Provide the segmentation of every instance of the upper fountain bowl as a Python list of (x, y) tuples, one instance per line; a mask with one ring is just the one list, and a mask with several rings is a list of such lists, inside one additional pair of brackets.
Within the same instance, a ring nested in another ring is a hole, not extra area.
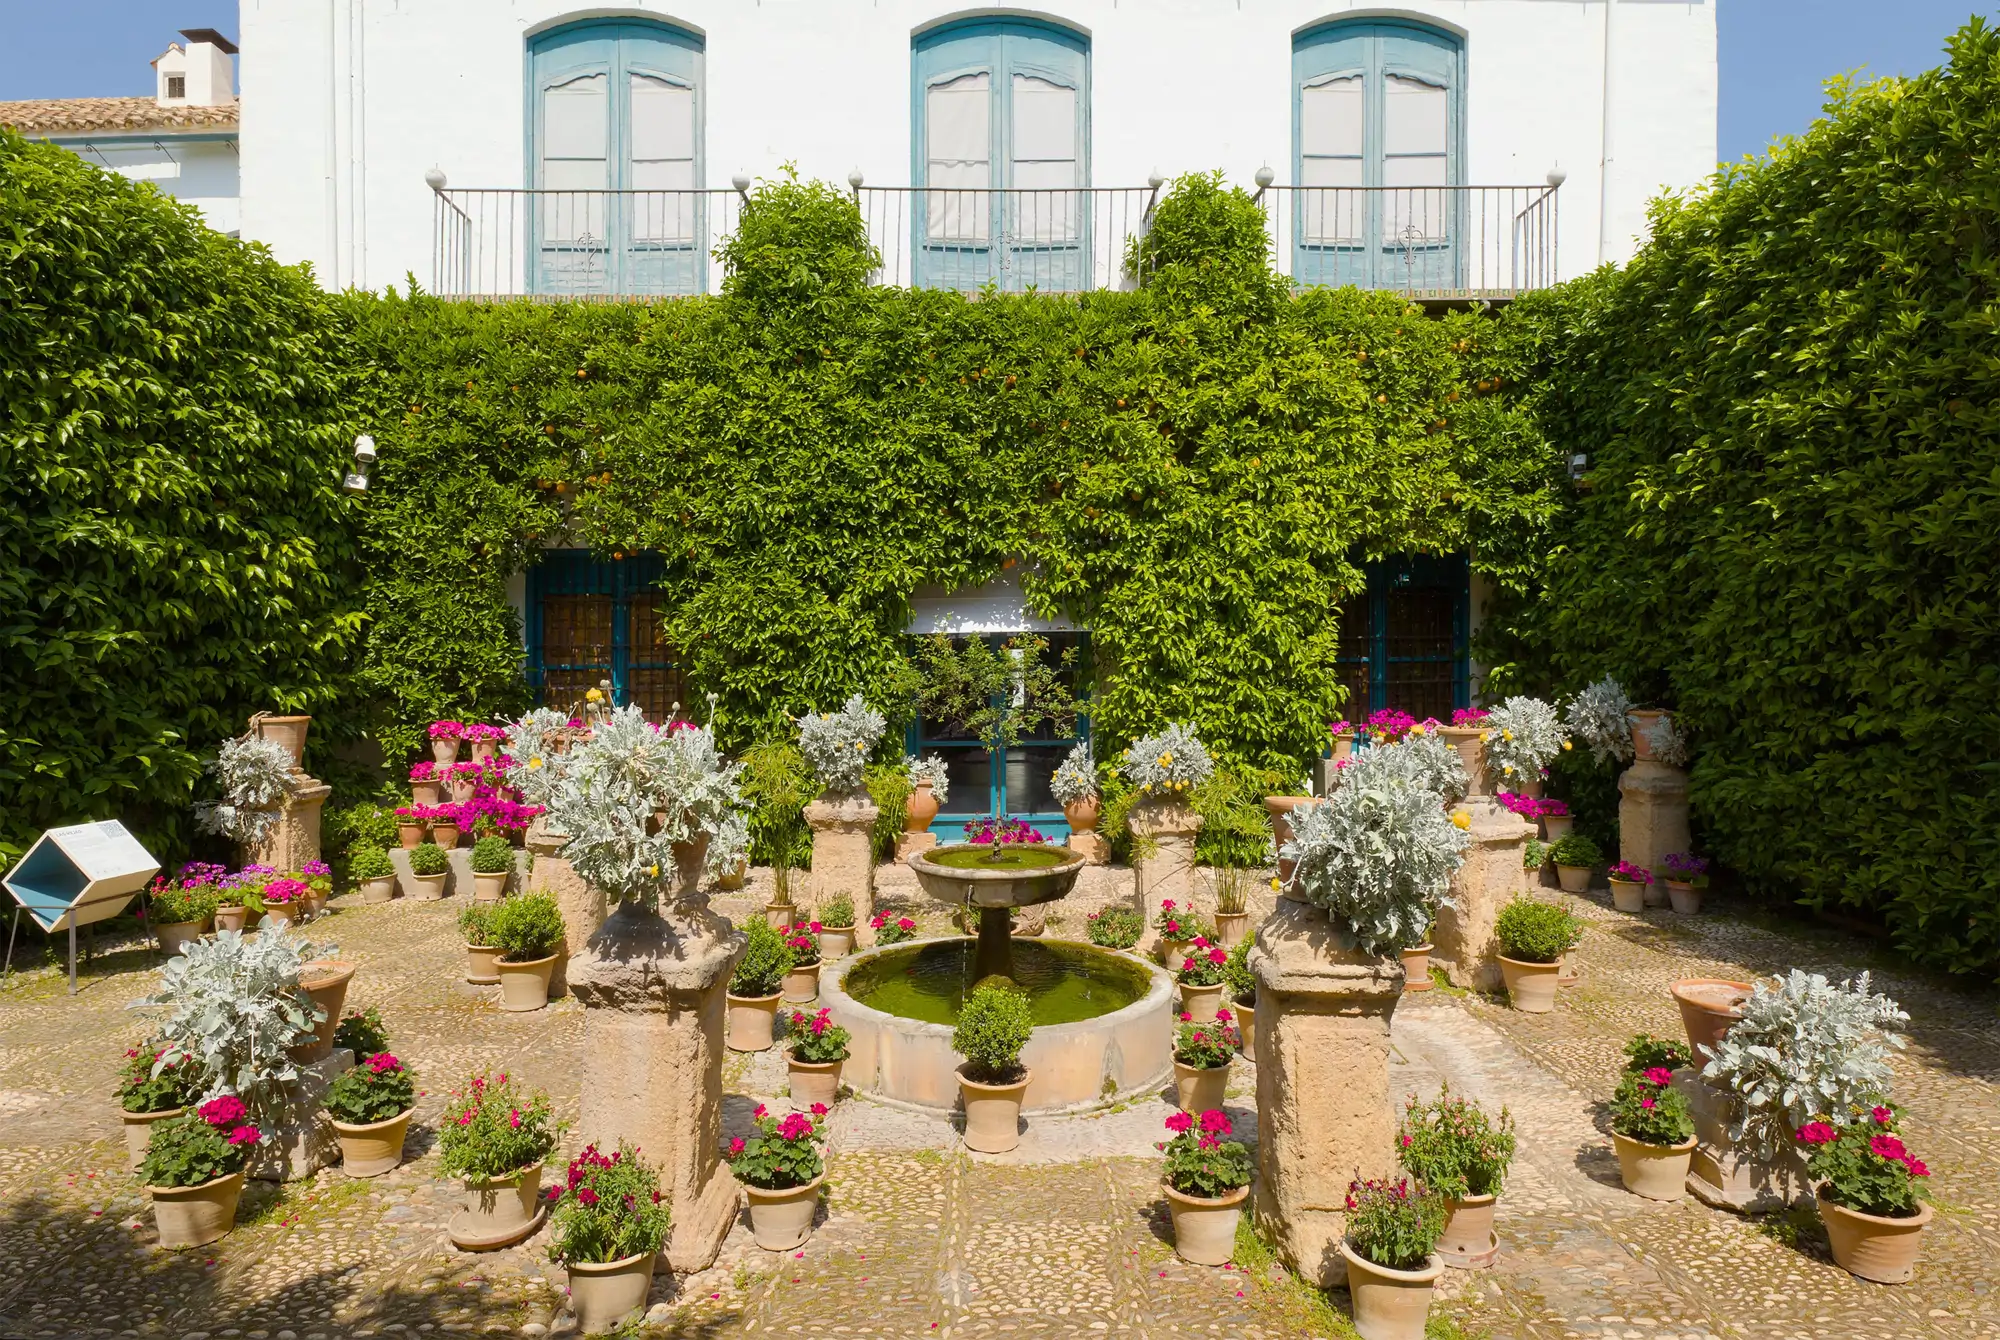
[(1087, 857), (1063, 845), (1022, 843), (1018, 844), (954, 844), (912, 853), (907, 860), (925, 893), (943, 903), (981, 908), (1014, 908), (1031, 906), (1061, 899), (1071, 891)]

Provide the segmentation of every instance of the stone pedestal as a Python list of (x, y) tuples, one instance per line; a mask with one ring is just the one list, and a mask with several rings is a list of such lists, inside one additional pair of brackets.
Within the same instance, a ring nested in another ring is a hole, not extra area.
[(1110, 864), (1111, 850), (1109, 841), (1099, 832), (1094, 830), (1078, 833), (1072, 833), (1066, 845), (1083, 856), (1089, 865), (1101, 866)]
[(818, 907), (837, 894), (846, 893), (854, 905), (858, 942), (873, 943), (868, 924), (873, 915), (874, 868), (871, 830), (880, 813), (878, 807), (863, 789), (850, 792), (825, 792), (805, 808), (804, 815), (813, 833), (812, 867), (807, 878), (808, 910)]
[(1451, 881), (1450, 902), (1440, 906), (1432, 936), (1432, 963), (1444, 967), (1454, 987), (1495, 992), (1503, 988), (1498, 957), (1500, 948), (1494, 928), (1500, 910), (1524, 884), (1523, 856), (1526, 840), (1535, 834), (1535, 826), (1499, 806), (1490, 796), (1478, 796), (1457, 808), (1469, 815), (1471, 841)]
[(936, 835), (927, 829), (919, 832), (906, 831), (898, 835), (895, 852), (895, 859), (898, 864), (906, 862), (909, 856), (918, 851), (926, 851), (934, 849), (938, 844)]
[(277, 820), (263, 841), (243, 851), (243, 863), (267, 865), (281, 872), (299, 871), (306, 861), (321, 859), (320, 831), (323, 805), (331, 793), (331, 787), (303, 774), (295, 774), (291, 779), (289, 792), (277, 807)]
[[(425, 901), (430, 900), (429, 896), (416, 884), (407, 849), (399, 847), (389, 848), (389, 856), (398, 884), (398, 891), (403, 898)], [(470, 897), (472, 887), (469, 881), (460, 885), (457, 866), (449, 863), (441, 897), (449, 897), (461, 892)]]
[(1654, 893), (1665, 895), (1664, 858), (1669, 852), (1691, 852), (1688, 805), (1688, 778), (1685, 771), (1651, 760), (1637, 761), (1619, 777), (1620, 859), (1643, 866), (1655, 874)]
[(1254, 1041), (1258, 1123), (1256, 1214), (1266, 1233), (1292, 1269), (1324, 1288), (1344, 1284), (1347, 1273), (1338, 1249), (1345, 1232), (1345, 1198), (1351, 1179), (1388, 1176), (1396, 1169), (1394, 1112), (1389, 1087), (1390, 1024), (1405, 983), (1400, 958), (1365, 956), (1317, 909), (1283, 896), (1258, 933), (1248, 961), (1259, 988)]
[(1133, 835), (1133, 857), (1140, 911), (1147, 922), (1138, 948), (1143, 955), (1152, 952), (1160, 938), (1153, 925), (1164, 901), (1172, 900), (1178, 909), (1193, 911), (1195, 904), (1195, 842), (1202, 820), (1186, 803), (1169, 800), (1146, 800), (1133, 807), (1127, 823)]
[[(456, 847), (446, 853), (452, 870), (447, 886), (471, 896), (475, 890), (474, 873), (470, 864), (472, 852), (470, 847)], [(514, 852), (515, 870), (504, 889), (507, 895), (527, 890), (532, 860), (531, 853), (518, 849)]]
[(258, 1146), (245, 1168), (249, 1178), (282, 1182), (299, 1181), (339, 1161), (339, 1142), (324, 1107), (325, 1094), (337, 1077), (353, 1067), (355, 1059), (351, 1050), (338, 1048), (314, 1064), (300, 1067), (300, 1078), (292, 1089), (284, 1118), (274, 1127), (265, 1128), (269, 1138)]
[[(606, 920), (608, 909), (607, 896), (577, 875), (568, 859), (554, 854), (567, 840), (567, 835), (544, 833), (539, 837), (526, 885), (528, 891), (547, 893), (554, 897), (565, 920), (566, 942), (551, 975), (549, 998), (557, 999), (570, 992), (569, 969), (573, 958)], [(473, 886), (468, 882), (464, 887), (469, 894)]]
[[(671, 1270), (685, 1274), (711, 1265), (737, 1216), (738, 1187), (720, 1159), (726, 985), (744, 939), (708, 907), (706, 896), (690, 893), (658, 915), (630, 902), (621, 903), (570, 964), (570, 987), (584, 1008), (579, 1137), (604, 1149), (629, 1140), (660, 1173), (661, 1192), (671, 1203), (672, 1227), (664, 1253)], [(683, 868), (683, 889), (699, 882), (700, 854), (694, 856), (692, 875)]]
[(1729, 1136), (1738, 1101), (1731, 1093), (1701, 1080), (1696, 1069), (1689, 1067), (1674, 1072), (1673, 1085), (1686, 1097), (1698, 1140), (1686, 1182), (1687, 1191), (1709, 1205), (1748, 1214), (1767, 1212), (1812, 1199), (1811, 1185), (1802, 1159), (1786, 1150), (1773, 1160), (1754, 1158)]

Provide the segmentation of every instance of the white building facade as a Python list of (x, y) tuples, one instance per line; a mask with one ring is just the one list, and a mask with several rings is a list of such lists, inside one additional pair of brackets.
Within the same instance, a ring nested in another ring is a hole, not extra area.
[(537, 0), (242, 0), (242, 230), (336, 287), (400, 285), (407, 274), (440, 293), (665, 295), (713, 290), (720, 277), (708, 253), (734, 220), (739, 186), (783, 167), (854, 190), (884, 257), (883, 282), (1057, 290), (1116, 285), (1161, 177), (1213, 169), (1263, 195), (1278, 264), (1304, 284), (1350, 283), (1436, 295), (1501, 296), (1549, 284), (1632, 254), (1653, 196), (1701, 182), (1716, 166), (1715, 7), (1685, 0), (1431, 0), (1391, 9), (1305, 0), (1063, 0), (1031, 8), (954, 8), (922, 0), (672, 0), (611, 9)]

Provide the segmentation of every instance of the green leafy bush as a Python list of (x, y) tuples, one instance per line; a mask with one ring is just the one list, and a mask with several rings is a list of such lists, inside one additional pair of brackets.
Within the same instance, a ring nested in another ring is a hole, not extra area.
[(838, 929), (849, 929), (855, 925), (855, 912), (851, 895), (840, 893), (832, 896), (820, 906), (816, 919), (822, 926)]
[(810, 1016), (799, 1010), (792, 1010), (787, 1019), (789, 1048), (793, 1059), (809, 1064), (825, 1064), (846, 1059), (851, 1036), (848, 1030), (831, 1022), (830, 1009), (822, 1008)]
[(497, 904), (472, 903), (461, 909), (459, 916), (459, 927), (467, 946), (485, 948), (494, 946), (491, 925), (493, 912)]
[(1146, 927), (1143, 916), (1137, 909), (1121, 906), (1111, 906), (1089, 915), (1086, 922), (1086, 934), (1091, 943), (1103, 947), (1117, 949), (1129, 949), (1138, 943)]
[(1551, 845), (1548, 852), (1549, 859), (1558, 866), (1583, 867), (1587, 868), (1599, 865), (1603, 859), (1602, 852), (1596, 843), (1586, 836), (1573, 832)]
[(1228, 998), (1239, 1005), (1255, 1007), (1257, 988), (1254, 974), (1248, 965), (1248, 955), (1254, 944), (1253, 939), (1245, 938), (1230, 950), (1223, 972)]
[(1215, 1021), (1203, 1023), (1190, 1021), (1184, 1014), (1175, 1031), (1173, 1055), (1177, 1062), (1196, 1069), (1214, 1069), (1226, 1066), (1232, 1062), (1241, 1043), (1241, 1035), (1226, 1011), (1219, 1011)]
[(1521, 962), (1545, 964), (1558, 962), (1581, 938), (1582, 923), (1564, 907), (1517, 895), (1496, 917), (1495, 931), (1506, 956)]
[(1346, 1197), (1347, 1237), (1357, 1255), (1377, 1265), (1396, 1270), (1422, 1270), (1444, 1228), (1444, 1209), (1441, 1199), (1403, 1179), (1357, 1180), (1351, 1183)]
[(565, 944), (566, 928), (559, 906), (553, 896), (543, 893), (527, 893), (504, 899), (493, 906), (488, 923), (488, 933), (493, 945), (502, 950), (500, 961), (510, 963), (538, 961), (556, 953)]
[(784, 974), (793, 966), (793, 952), (782, 933), (769, 925), (761, 915), (749, 918), (743, 928), (745, 947), (733, 971), (728, 992), (740, 997), (764, 998), (779, 992)]
[(365, 846), (355, 849), (350, 855), (348, 861), (348, 872), (351, 879), (357, 882), (394, 877), (394, 867), (385, 847)]
[(144, 1185), (163, 1188), (194, 1187), (243, 1170), (261, 1135), (257, 1127), (243, 1119), (243, 1108), (232, 1096), (203, 1105), (203, 1109), (153, 1123), (149, 1131), (147, 1148), (137, 1174)]
[(1610, 1104), (1612, 1129), (1628, 1138), (1648, 1144), (1665, 1146), (1678, 1145), (1694, 1135), (1693, 1121), (1684, 1094), (1668, 1082), (1665, 1072), (1658, 1069), (1646, 1072), (1629, 1070), (1622, 1074)]
[(177, 1052), (149, 1041), (127, 1051), (125, 1066), (116, 1095), (123, 1111), (134, 1113), (163, 1112), (188, 1105), (201, 1093), (201, 1078), (198, 1068)]
[(384, 1022), (377, 1007), (372, 1005), (361, 1011), (347, 1013), (337, 1024), (334, 1039), (334, 1047), (348, 1049), (359, 1059), (389, 1051), (390, 1043)]
[(1019, 991), (1003, 985), (983, 984), (976, 986), (961, 1006), (953, 1037), (953, 1049), (966, 1058), (962, 1073), (975, 1083), (1002, 1084), (1015, 1082), (1023, 1072), (1019, 1056), (1031, 1036), (1033, 1024), (1028, 1001)]
[(410, 849), (408, 857), (412, 873), (417, 876), (427, 877), (445, 874), (449, 869), (449, 859), (444, 849), (436, 843), (424, 842)]
[(512, 873), (515, 868), (515, 860), (513, 848), (506, 838), (495, 835), (481, 838), (474, 843), (469, 859), (471, 868), (475, 873), (493, 874), (500, 873)]
[(189, 886), (161, 883), (149, 890), (146, 901), (149, 921), (154, 927), (199, 922), (211, 915), (217, 906), (217, 894), (212, 886)]
[(352, 1125), (363, 1125), (384, 1121), (410, 1109), (415, 1103), (414, 1077), (392, 1054), (383, 1051), (357, 1057), (357, 1063), (338, 1077), (328, 1089), (325, 1101), (327, 1111), (335, 1119)]
[(1450, 1093), (1448, 1084), (1436, 1099), (1422, 1103), (1413, 1094), (1407, 1101), (1398, 1140), (1402, 1165), (1428, 1191), (1449, 1199), (1500, 1194), (1517, 1146), (1512, 1117), (1504, 1105), (1498, 1118), (1492, 1118), (1480, 1104)]
[(484, 1071), (471, 1075), (464, 1086), (452, 1094), (437, 1125), (441, 1168), (446, 1174), (469, 1179), (504, 1178), (543, 1161), (556, 1147), (564, 1125), (555, 1119), (546, 1094), (525, 1089), (504, 1071), (497, 1076)]
[(565, 1179), (550, 1188), (551, 1200), (549, 1258), (565, 1264), (603, 1264), (658, 1251), (665, 1241), (670, 1222), (669, 1207), (663, 1202), (656, 1172), (640, 1158), (636, 1149), (622, 1142), (610, 1156), (602, 1154), (593, 1143), (570, 1162)]
[(1640, 1033), (1629, 1039), (1623, 1048), (1627, 1070), (1639, 1072), (1659, 1067), (1670, 1071), (1691, 1065), (1691, 1051), (1684, 1041)]

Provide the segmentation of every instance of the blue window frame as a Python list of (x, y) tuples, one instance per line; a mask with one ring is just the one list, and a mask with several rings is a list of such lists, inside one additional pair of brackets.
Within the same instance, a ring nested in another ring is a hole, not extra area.
[(1328, 22), (1295, 37), (1293, 59), (1294, 218), (1294, 273), (1302, 284), (1422, 289), (1463, 287), (1464, 206), (1463, 173), (1464, 48), (1457, 36), (1410, 21), (1369, 19)]
[(707, 282), (705, 199), (702, 195), (704, 120), (704, 45), (701, 37), (668, 24), (631, 19), (581, 21), (536, 35), (529, 43), (527, 154), (531, 187), (538, 191), (524, 224), (530, 236), (528, 287), (543, 293), (671, 295), (702, 292)]
[(691, 694), (680, 670), (678, 653), (666, 642), (664, 597), (656, 590), (664, 569), (658, 553), (640, 552), (612, 561), (597, 560), (586, 550), (551, 550), (527, 574), (526, 646), (529, 679), (543, 704), (562, 708), (580, 701), (588, 689), (610, 680), (614, 703), (639, 705), (649, 720), (668, 721), (676, 704), (691, 708)]
[(1470, 603), (1469, 568), (1463, 556), (1437, 557), (1394, 558), (1366, 566), (1366, 589), (1341, 604), (1338, 673), (1349, 693), (1342, 709), (1348, 720), (1360, 721), (1373, 711), (1395, 708), (1422, 720), (1431, 717), (1448, 721), (1452, 710), (1470, 706), (1469, 643)]
[(1074, 290), (1086, 287), (1090, 271), (1089, 42), (1084, 35), (1054, 24), (1010, 17), (949, 23), (920, 33), (913, 42), (912, 179), (917, 186), (911, 217), (915, 281), (920, 286), (976, 289), (991, 282), (1004, 289)]

